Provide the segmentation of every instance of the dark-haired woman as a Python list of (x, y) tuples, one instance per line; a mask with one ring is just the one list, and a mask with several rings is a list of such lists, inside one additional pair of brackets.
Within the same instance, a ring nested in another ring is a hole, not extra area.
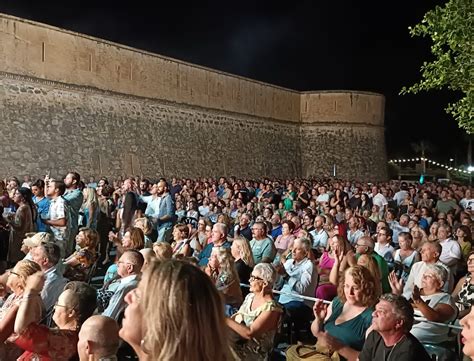
[(16, 204), (18, 204), (18, 210), (13, 214), (6, 215), (10, 228), (9, 247), (7, 261), (13, 264), (24, 258), (24, 254), (21, 250), (21, 246), (26, 233), (34, 231), (34, 220), (36, 217), (36, 209), (32, 199), (32, 194), (30, 189), (22, 187), (15, 191), (13, 199)]

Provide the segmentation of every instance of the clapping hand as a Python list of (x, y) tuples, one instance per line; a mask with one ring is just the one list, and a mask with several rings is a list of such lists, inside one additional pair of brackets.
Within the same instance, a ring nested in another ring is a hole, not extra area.
[(415, 285), (413, 289), (412, 296), (412, 300), (416, 303), (420, 301), (421, 300), (420, 289)]
[(317, 300), (316, 300), (313, 306), (313, 313), (315, 317), (316, 318), (320, 321), (323, 322), (325, 319), (327, 315), (328, 305), (322, 302), (324, 301), (319, 299)]
[(388, 277), (391, 288), (393, 293), (399, 295), (401, 295), (403, 292), (404, 283), (402, 279), (398, 279), (394, 271), (392, 271), (389, 275)]

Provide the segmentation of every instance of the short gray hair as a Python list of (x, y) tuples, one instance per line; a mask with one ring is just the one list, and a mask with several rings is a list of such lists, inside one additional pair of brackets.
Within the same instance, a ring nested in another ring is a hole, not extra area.
[(258, 263), (254, 268), (254, 272), (258, 273), (263, 280), (263, 281), (267, 283), (269, 287), (273, 288), (274, 282), (275, 284), (277, 274), (275, 270), (271, 264), (267, 263)]
[(380, 297), (380, 301), (385, 301), (391, 304), (393, 308), (394, 312), (398, 317), (399, 319), (403, 320), (403, 329), (405, 333), (409, 333), (412, 327), (414, 320), (414, 312), (413, 308), (409, 302), (402, 296), (389, 293), (385, 293)]
[(225, 235), (223, 236), (227, 236), (228, 232), (228, 228), (226, 224), (222, 223), (215, 223), (214, 226), (218, 226), (216, 227), (220, 228), (221, 233), (222, 233)]
[(448, 277), (448, 273), (447, 269), (443, 266), (438, 264), (428, 264), (426, 268), (424, 274), (428, 273), (426, 272), (431, 272), (437, 279), (440, 282), (441, 286), (446, 282)]
[(293, 242), (299, 241), (303, 249), (307, 252), (309, 252), (311, 249), (311, 242), (309, 238), (305, 237), (300, 237), (294, 240), (296, 241)]

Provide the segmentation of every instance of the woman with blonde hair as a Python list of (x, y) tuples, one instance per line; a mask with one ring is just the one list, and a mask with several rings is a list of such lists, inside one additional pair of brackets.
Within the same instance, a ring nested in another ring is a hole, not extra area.
[(20, 305), (24, 298), (24, 294), (26, 286), (26, 281), (29, 276), (41, 270), (38, 264), (29, 260), (20, 260), (9, 273), (6, 283), (7, 287), (12, 291), (11, 295), (7, 298), (0, 310), (0, 360), (16, 360), (21, 353), (21, 351), (10, 343), (4, 343), (13, 334), (16, 316)]
[[(175, 360), (224, 361), (234, 360), (229, 345), (228, 332), (225, 321), (221, 299), (211, 280), (201, 271), (189, 263), (177, 260), (170, 260), (161, 262), (152, 262), (144, 274), (138, 288), (128, 293), (125, 297), (125, 302), (128, 303), (119, 336), (132, 346), (140, 361), (152, 361), (156, 360), (167, 361)], [(170, 298), (180, 302), (169, 302)]]
[(219, 247), (214, 247), (211, 252), (208, 264), (205, 269), (205, 273), (213, 280), (219, 292), (223, 295), (225, 304), (226, 315), (230, 316), (235, 312), (242, 302), (243, 298), (240, 286), (239, 276), (234, 265), (234, 261), (230, 249)]
[(100, 211), (99, 207), (99, 203), (96, 191), (93, 187), (86, 187), (83, 191), (83, 202), (81, 207), (81, 211), (83, 215), (82, 225), (86, 227), (91, 228), (95, 230), (97, 227), (97, 223)]
[[(240, 283), (249, 284), (249, 279), (253, 268), (255, 264), (254, 263), (253, 257), (248, 240), (242, 236), (238, 236), (233, 240), (231, 248), (231, 253), (234, 258), (235, 262), (234, 262), (236, 270), (239, 277)], [(248, 288), (245, 287), (241, 287), (242, 293), (244, 297), (248, 294)]]
[(173, 254), (172, 249), (170, 244), (166, 242), (155, 242), (153, 245), (153, 251), (155, 252), (157, 260), (159, 261), (163, 261), (171, 259)]
[(144, 248), (152, 248), (153, 244), (152, 240), (149, 236), (151, 235), (152, 231), (153, 230), (152, 225), (148, 218), (144, 217), (139, 218), (135, 219), (134, 223), (134, 227), (140, 228), (143, 232), (144, 236)]
[(429, 231), (428, 240), (431, 242), (439, 240), (437, 234), (439, 226), (438, 222), (433, 222), (430, 227)]

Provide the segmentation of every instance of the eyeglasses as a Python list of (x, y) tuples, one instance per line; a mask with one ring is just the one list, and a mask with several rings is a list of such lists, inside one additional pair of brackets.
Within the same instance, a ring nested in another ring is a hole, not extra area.
[(249, 281), (263, 281), (263, 279), (257, 276), (251, 275), (249, 279)]
[(356, 247), (367, 247), (365, 246), (367, 245), (363, 244), (356, 243)]
[(11, 274), (15, 275), (19, 277), (21, 276), (17, 273), (11, 270), (9, 270), (8, 273)]
[(55, 302), (54, 307), (59, 307), (68, 308), (68, 306), (59, 304), (58, 302)]
[(126, 264), (134, 266), (137, 264), (123, 261), (118, 261), (117, 264)]

